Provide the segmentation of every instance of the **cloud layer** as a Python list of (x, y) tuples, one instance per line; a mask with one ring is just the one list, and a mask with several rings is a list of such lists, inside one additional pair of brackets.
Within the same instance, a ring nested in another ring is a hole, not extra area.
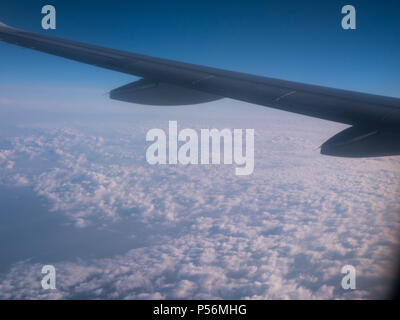
[[(237, 177), (230, 165), (150, 166), (145, 161), (145, 132), (153, 127), (167, 127), (167, 122), (114, 129), (102, 135), (98, 129), (66, 128), (60, 129), (30, 128), (26, 133), (10, 140), (10, 146), (0, 151), (0, 183), (9, 185), (30, 186), (40, 195), (50, 200), (54, 213), (65, 215), (78, 229), (93, 225), (112, 228), (116, 223), (138, 219), (153, 237), (145, 246), (108, 258), (56, 262), (57, 290), (53, 292), (44, 291), (40, 285), (42, 264), (22, 260), (0, 277), (0, 299), (37, 298), (102, 298), (135, 299), (161, 298), (188, 299), (279, 299), (286, 298), (295, 299), (370, 298), (383, 297), (393, 279), (393, 249), (398, 247), (399, 210), (398, 191), (399, 160), (395, 158), (369, 159), (344, 159), (321, 156), (313, 149), (322, 143), (321, 138), (340, 130), (340, 126), (301, 117), (288, 117), (284, 123), (272, 112), (267, 126), (262, 122), (241, 122), (242, 127), (255, 128), (255, 168), (254, 175)], [(341, 269), (346, 264), (355, 265), (357, 272), (357, 290), (348, 293), (340, 287)], [(201, 121), (186, 120), (180, 123), (182, 127), (207, 128)], [(227, 126), (238, 126), (239, 121), (233, 120)], [(219, 121), (217, 128), (223, 128)]]

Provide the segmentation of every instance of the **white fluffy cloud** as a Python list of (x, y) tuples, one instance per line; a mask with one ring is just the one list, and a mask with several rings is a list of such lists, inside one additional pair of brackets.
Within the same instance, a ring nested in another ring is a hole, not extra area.
[[(271, 112), (269, 123), (233, 121), (230, 125), (253, 127), (256, 133), (255, 170), (253, 176), (235, 177), (233, 165), (151, 166), (145, 162), (145, 131), (153, 127), (146, 124), (130, 129), (119, 129), (110, 134), (95, 134), (89, 130), (67, 129), (41, 129), (32, 134), (13, 139), (11, 149), (0, 151), (1, 182), (11, 184), (29, 185), (40, 195), (50, 199), (55, 212), (67, 215), (78, 228), (97, 223), (105, 226), (134, 217), (141, 220), (155, 236), (146, 246), (109, 258), (57, 262), (57, 291), (49, 293), (40, 288), (41, 264), (25, 261), (15, 264), (6, 275), (0, 276), (0, 298), (169, 298), (314, 299), (382, 297), (390, 283), (393, 251), (398, 245), (397, 233), (399, 224), (398, 182), (399, 162), (398, 158), (366, 159), (344, 159), (321, 156), (314, 149), (324, 141), (320, 139), (341, 130), (341, 126), (295, 116), (283, 122)], [(341, 268), (347, 264), (355, 265), (357, 272), (357, 291), (346, 292), (340, 288)], [(181, 126), (203, 128), (201, 121), (187, 121)]]

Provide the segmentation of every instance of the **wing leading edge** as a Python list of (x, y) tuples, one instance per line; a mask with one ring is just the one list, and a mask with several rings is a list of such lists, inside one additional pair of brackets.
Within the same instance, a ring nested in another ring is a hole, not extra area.
[[(116, 71), (141, 77), (139, 81), (111, 91), (110, 97), (119, 100), (144, 104), (165, 105), (173, 105), (192, 104), (210, 101), (225, 97), (318, 118), (351, 125), (357, 129), (329, 140), (321, 148), (322, 153), (341, 156), (372, 156), (400, 154), (399, 142), (381, 152), (364, 153), (344, 152), (342, 139), (346, 139), (347, 148), (362, 141), (364, 145), (371, 139), (379, 145), (380, 135), (365, 135), (364, 130), (382, 132), (390, 129), (392, 133), (381, 135), (386, 140), (388, 136), (400, 138), (398, 131), (400, 127), (400, 99), (300, 83), (252, 75), (146, 56), (37, 34), (9, 27), (0, 22), (0, 40), (9, 43), (84, 63)], [(361, 137), (356, 135), (363, 131)], [(377, 147), (370, 146), (374, 151)]]

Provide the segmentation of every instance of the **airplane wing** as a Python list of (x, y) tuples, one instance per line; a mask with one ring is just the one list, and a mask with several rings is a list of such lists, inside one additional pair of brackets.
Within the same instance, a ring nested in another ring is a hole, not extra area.
[(153, 105), (186, 105), (212, 101), (226, 97), (264, 106), (346, 124), (352, 126), (325, 142), (321, 147), (321, 154), (349, 157), (365, 157), (395, 155), (400, 155), (400, 99), (306, 84), (235, 72), (152, 57), (37, 34), (13, 28), (0, 22), (0, 40), (9, 43), (92, 65), (140, 77), (141, 79), (111, 91), (110, 98), (128, 102)]

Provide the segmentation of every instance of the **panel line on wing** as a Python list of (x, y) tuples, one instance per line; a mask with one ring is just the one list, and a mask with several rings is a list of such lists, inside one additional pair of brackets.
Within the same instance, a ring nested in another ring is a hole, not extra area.
[(200, 79), (192, 81), (192, 83), (190, 84), (195, 85), (201, 82), (215, 77), (215, 75), (209, 75), (207, 76), (206, 76)]
[(274, 102), (278, 102), (284, 98), (292, 95), (296, 93), (298, 91), (293, 90), (293, 91), (288, 92), (274, 99)]

